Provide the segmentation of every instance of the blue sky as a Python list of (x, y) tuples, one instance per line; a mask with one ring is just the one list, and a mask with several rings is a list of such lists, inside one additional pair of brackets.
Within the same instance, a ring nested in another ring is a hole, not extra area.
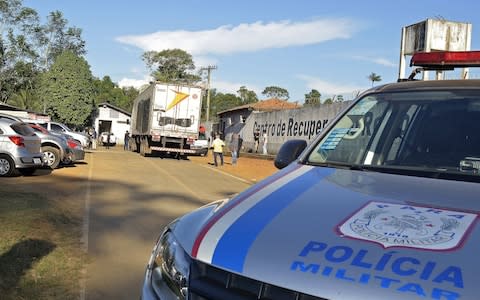
[(339, 1), (302, 0), (288, 1), (277, 0), (207, 1), (185, 0), (179, 1), (141, 0), (134, 1), (110, 0), (24, 0), (24, 5), (35, 9), (44, 18), (53, 10), (61, 10), (70, 25), (82, 28), (88, 52), (86, 56), (94, 76), (101, 78), (106, 75), (121, 85), (138, 85), (148, 80), (149, 71), (141, 58), (143, 51), (182, 48), (193, 55), (196, 67), (215, 65), (219, 68), (212, 72), (212, 87), (224, 92), (236, 93), (240, 86), (256, 91), (260, 99), (265, 98), (260, 94), (266, 86), (278, 86), (289, 90), (291, 100), (303, 103), (305, 94), (316, 88), (322, 95), (322, 100), (329, 96), (341, 94), (349, 100), (354, 94), (371, 86), (366, 76), (374, 72), (382, 77), (381, 83), (397, 81), (401, 28), (431, 18), (442, 18), (450, 21), (469, 22), (473, 25), (472, 50), (480, 50), (480, 40), (477, 33), (480, 28), (479, 2), (462, 0), (452, 1), (443, 0), (389, 1)]

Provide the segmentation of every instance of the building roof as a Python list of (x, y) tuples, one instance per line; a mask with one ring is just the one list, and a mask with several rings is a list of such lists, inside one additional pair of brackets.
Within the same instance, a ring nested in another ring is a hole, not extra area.
[(0, 109), (3, 110), (20, 111), (25, 111), (22, 109), (5, 103), (0, 103)]
[(289, 102), (287, 100), (283, 100), (276, 98), (270, 98), (272, 99), (263, 100), (258, 102), (252, 103), (247, 104), (228, 109), (217, 113), (218, 114), (222, 114), (224, 113), (247, 109), (247, 110), (262, 111), (268, 112), (271, 111), (283, 110), (299, 108), (302, 106), (297, 103)]
[(115, 106), (107, 102), (105, 102), (98, 104), (98, 107), (104, 107), (106, 106), (110, 108), (118, 111), (124, 113), (124, 114), (129, 116), (130, 118), (131, 114), (131, 113), (125, 110)]
[(43, 116), (48, 117), (49, 115), (44, 113), (36, 112), (32, 110), (23, 109), (15, 106), (4, 103), (0, 103), (0, 110), (5, 111), (13, 111), (22, 112), (26, 112), (30, 114), (33, 114), (37, 116)]

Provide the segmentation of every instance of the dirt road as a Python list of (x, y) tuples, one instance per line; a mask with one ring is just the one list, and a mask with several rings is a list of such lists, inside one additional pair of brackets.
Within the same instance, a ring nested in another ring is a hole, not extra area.
[(139, 295), (144, 269), (154, 242), (163, 227), (177, 217), (211, 201), (228, 197), (245, 189), (253, 182), (258, 181), (275, 171), (271, 161), (257, 161), (250, 159), (240, 159), (238, 166), (229, 165), (229, 158), (225, 158), (225, 166), (216, 168), (210, 164), (210, 157), (193, 157), (189, 160), (145, 158), (131, 152), (125, 152), (116, 148), (108, 150), (99, 150), (87, 155), (88, 179), (85, 201), (86, 209), (84, 235), (88, 237), (88, 263), (85, 299), (136, 299)]

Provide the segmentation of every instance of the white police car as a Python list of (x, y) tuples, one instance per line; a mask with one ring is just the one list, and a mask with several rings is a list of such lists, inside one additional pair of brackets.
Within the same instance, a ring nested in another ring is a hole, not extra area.
[[(142, 299), (290, 299), (294, 300), (347, 299), (479, 299), (480, 260), (476, 257), (480, 250), (480, 230), (476, 224), (480, 207), (480, 80), (410, 81), (384, 85), (365, 92), (308, 147), (304, 141), (289, 141), (282, 147), (275, 162), (281, 171), (230, 200), (213, 203), (175, 220), (164, 230), (155, 246), (147, 268), (142, 293)], [(431, 56), (421, 56), (424, 63), (435, 64)], [(449, 65), (448, 59), (443, 59), (442, 66)]]

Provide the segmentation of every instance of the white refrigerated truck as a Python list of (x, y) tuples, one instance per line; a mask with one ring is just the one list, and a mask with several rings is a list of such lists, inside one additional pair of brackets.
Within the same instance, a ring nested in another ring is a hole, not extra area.
[(139, 153), (144, 156), (152, 154), (164, 155), (169, 154), (176, 156), (178, 158), (184, 157), (190, 154), (197, 154), (195, 149), (190, 149), (190, 145), (198, 138), (200, 121), (202, 94), (203, 91), (201, 87), (190, 85), (154, 82), (137, 97), (134, 101), (131, 119), (131, 137), (130, 144), (131, 150)]

